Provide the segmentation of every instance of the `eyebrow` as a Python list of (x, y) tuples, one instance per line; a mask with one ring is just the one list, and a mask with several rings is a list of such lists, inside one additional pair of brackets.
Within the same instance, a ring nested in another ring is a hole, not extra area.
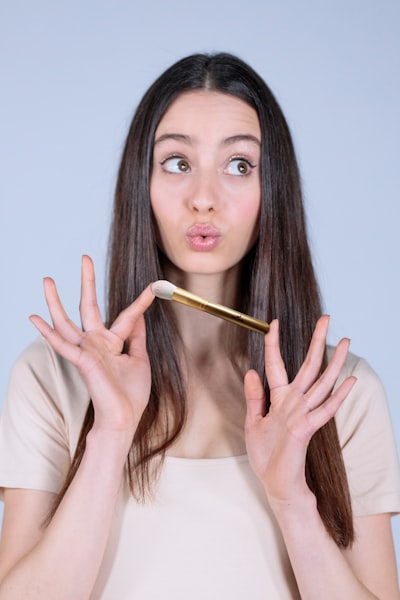
[(174, 140), (183, 142), (189, 144), (191, 140), (190, 136), (182, 134), (174, 133), (167, 133), (160, 136), (155, 140), (154, 144), (157, 144), (163, 141), (171, 139)]
[[(224, 139), (222, 143), (223, 146), (228, 146), (239, 141), (249, 141), (254, 143), (259, 146), (261, 146), (261, 142), (256, 136), (249, 134), (237, 134)], [(183, 142), (183, 143), (190, 144), (191, 140), (190, 136), (184, 134), (174, 133), (167, 133), (160, 136), (156, 139), (154, 143), (155, 145), (166, 140), (170, 139)]]
[(256, 136), (249, 134), (238, 134), (229, 137), (224, 140), (223, 141), (223, 145), (226, 146), (239, 141), (249, 141), (261, 146), (261, 142)]

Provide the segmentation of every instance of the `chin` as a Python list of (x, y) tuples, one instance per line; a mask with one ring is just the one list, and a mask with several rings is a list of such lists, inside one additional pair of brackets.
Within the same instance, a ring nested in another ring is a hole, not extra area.
[(173, 264), (173, 270), (178, 270), (182, 273), (190, 275), (210, 275), (208, 276), (219, 275), (231, 271), (237, 267), (239, 267), (239, 263), (208, 260), (207, 261), (201, 260), (199, 261), (191, 260), (184, 263), (180, 261)]

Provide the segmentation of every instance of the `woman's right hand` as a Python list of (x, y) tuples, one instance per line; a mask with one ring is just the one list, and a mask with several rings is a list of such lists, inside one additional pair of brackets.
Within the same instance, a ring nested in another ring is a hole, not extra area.
[[(134, 302), (121, 313), (108, 329), (104, 326), (96, 298), (95, 278), (93, 262), (87, 255), (82, 257), (82, 271), (80, 313), (82, 327), (80, 328), (70, 320), (61, 303), (54, 281), (50, 278), (45, 278), (44, 283), (45, 295), (53, 325), (52, 327), (38, 315), (33, 315), (29, 318), (52, 348), (77, 368), (86, 384), (94, 406), (95, 418), (93, 429), (98, 429), (128, 433), (132, 438), (149, 399), (151, 384), (151, 373), (149, 360), (146, 348), (146, 329), (143, 315), (154, 299), (149, 285)], [(127, 352), (122, 353), (125, 343)]]

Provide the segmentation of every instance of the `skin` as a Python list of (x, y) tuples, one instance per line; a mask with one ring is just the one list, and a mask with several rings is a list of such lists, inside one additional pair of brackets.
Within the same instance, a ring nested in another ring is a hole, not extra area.
[[(212, 301), (233, 306), (240, 261), (254, 242), (257, 234), (260, 203), (260, 186), (259, 169), (261, 134), (256, 112), (239, 99), (211, 92), (190, 92), (181, 95), (165, 114), (156, 131), (151, 190), (151, 203), (159, 234), (159, 243), (167, 258), (163, 266), (166, 278), (176, 284)], [(188, 365), (188, 415), (186, 427), (179, 439), (168, 452), (176, 456), (193, 457), (227, 456), (246, 453), (243, 431), (246, 409), (243, 391), (243, 381), (238, 377), (226, 355), (222, 342), (222, 322), (201, 312), (173, 303), (187, 351), (192, 358)], [(210, 225), (221, 232), (217, 247), (208, 252), (192, 250), (186, 238), (187, 230), (195, 224)]]
[[(341, 339), (325, 372), (318, 378), (330, 318), (324, 316), (318, 321), (306, 360), (294, 380), (289, 382), (279, 349), (278, 322), (272, 322), (269, 334), (265, 338), (265, 371), (271, 391), (271, 410), (265, 416), (265, 399), (259, 375), (249, 369), (243, 384), (230, 366), (222, 346), (222, 322), (205, 314), (173, 304), (186, 347), (189, 365), (188, 396), (197, 399), (188, 405), (189, 417), (183, 433), (170, 452), (179, 456), (208, 457), (247, 453), (252, 468), (261, 482), (282, 533), (303, 599), (399, 599), (389, 515), (375, 515), (356, 519), (357, 540), (349, 551), (342, 552), (328, 536), (316, 508), (316, 502), (305, 481), (304, 468), (307, 446), (312, 434), (335, 414), (356, 382), (354, 377), (348, 378), (331, 394), (347, 355), (349, 340)], [(149, 287), (116, 320), (108, 331), (104, 326), (97, 305), (93, 264), (88, 256), (82, 260), (81, 328), (72, 323), (62, 306), (53, 280), (46, 279), (44, 284), (52, 325), (35, 315), (30, 319), (53, 348), (78, 368), (94, 402), (95, 418), (81, 466), (49, 526), (44, 531), (39, 527), (54, 498), (52, 494), (30, 490), (7, 490), (2, 538), (0, 546), (0, 600), (50, 598), (87, 600), (94, 585), (106, 544), (126, 458), (133, 435), (149, 397), (151, 375), (147, 352), (143, 314), (154, 300)], [(241, 260), (256, 236), (260, 196), (257, 166), (253, 166), (249, 175), (231, 173), (233, 155), (257, 152), (257, 142), (248, 142), (245, 148), (227, 147), (226, 139), (237, 135), (260, 135), (255, 111), (237, 99), (210, 92), (190, 92), (179, 97), (161, 122), (156, 135), (176, 134), (156, 144), (151, 190), (152, 205), (159, 232), (159, 244), (165, 253), (165, 276), (214, 301), (233, 302)], [(184, 236), (188, 227), (202, 220), (219, 228), (223, 239), (209, 252), (195, 252)], [(165, 154), (182, 152), (189, 166), (175, 172), (176, 160), (165, 165)], [(120, 354), (125, 340), (129, 353)]]
[[(260, 189), (259, 170), (261, 135), (257, 113), (241, 100), (217, 93), (200, 91), (183, 94), (177, 99), (163, 117), (156, 131), (151, 191), (151, 202), (159, 233), (160, 244), (171, 263), (169, 271), (186, 280), (189, 274), (225, 275), (232, 270), (237, 272), (237, 266), (256, 240), (260, 202)], [(187, 229), (196, 224), (211, 225), (221, 232), (218, 247), (208, 252), (195, 251), (190, 247), (186, 238)]]

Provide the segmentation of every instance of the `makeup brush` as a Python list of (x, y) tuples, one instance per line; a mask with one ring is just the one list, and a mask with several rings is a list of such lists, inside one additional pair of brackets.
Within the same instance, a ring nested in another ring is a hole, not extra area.
[(152, 284), (151, 289), (155, 296), (162, 299), (175, 301), (218, 317), (246, 328), (262, 334), (268, 333), (269, 329), (269, 324), (263, 321), (254, 318), (240, 312), (216, 303), (212, 303), (165, 280), (158, 280)]

